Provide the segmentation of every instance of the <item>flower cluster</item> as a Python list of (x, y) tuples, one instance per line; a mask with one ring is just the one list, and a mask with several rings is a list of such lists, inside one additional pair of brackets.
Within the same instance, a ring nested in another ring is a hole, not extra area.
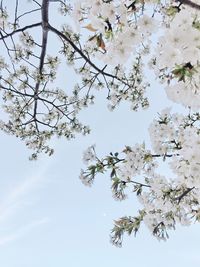
[[(170, 17), (170, 25), (163, 29), (161, 35), (158, 40), (158, 44), (156, 48), (156, 53), (153, 57), (152, 62), (152, 66), (155, 70), (161, 82), (165, 81), (167, 82), (166, 91), (168, 98), (177, 103), (181, 103), (186, 107), (190, 107), (194, 110), (198, 110), (200, 106), (200, 93), (198, 84), (200, 80), (199, 71), (199, 63), (200, 49), (199, 45), (200, 35), (200, 18), (199, 14), (196, 10), (184, 9), (177, 9)], [(190, 34), (188, 39), (188, 33)]]
[(156, 29), (156, 20), (151, 18), (148, 14), (144, 13), (144, 1), (131, 2), (129, 1), (98, 1), (100, 0), (92, 1), (84, 0), (86, 1), (76, 1), (74, 5), (73, 14), (74, 19), (77, 24), (79, 31), (82, 32), (82, 29), (86, 29), (90, 32), (92, 32), (92, 36), (88, 37), (87, 45), (93, 47), (93, 51), (96, 55), (96, 51), (100, 52), (101, 58), (105, 63), (116, 65), (121, 61), (126, 62), (131, 56), (142, 48), (146, 42), (146, 40)]
[[(94, 149), (92, 155), (87, 163), (87, 169), (81, 172), (81, 179), (85, 185), (89, 181), (90, 186), (98, 172), (103, 173), (109, 170), (112, 183), (112, 189), (114, 198), (120, 200), (124, 200), (127, 196), (126, 190), (129, 186), (135, 193), (142, 208), (139, 212), (138, 217), (123, 217), (116, 221), (112, 233), (112, 242), (116, 245), (121, 245), (124, 232), (130, 234), (134, 231), (136, 234), (143, 222), (158, 239), (166, 240), (168, 237), (168, 230), (175, 229), (177, 223), (184, 225), (189, 225), (194, 221), (199, 221), (200, 201), (200, 167), (199, 163), (200, 139), (200, 113), (190, 113), (186, 115), (176, 113), (172, 114), (169, 109), (165, 109), (160, 113), (158, 118), (153, 121), (149, 128), (152, 145), (152, 149), (146, 149), (144, 144), (131, 147), (125, 147), (122, 153), (111, 154), (103, 159), (99, 159)], [(158, 173), (162, 171), (162, 164), (169, 168), (170, 177)]]

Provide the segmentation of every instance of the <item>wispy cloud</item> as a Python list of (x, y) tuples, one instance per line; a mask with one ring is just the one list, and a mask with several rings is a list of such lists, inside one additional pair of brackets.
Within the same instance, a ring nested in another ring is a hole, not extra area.
[(47, 218), (43, 218), (39, 220), (36, 220), (28, 224), (21, 227), (16, 231), (10, 234), (0, 237), (0, 246), (4, 245), (8, 243), (16, 240), (17, 239), (22, 237), (32, 230), (37, 227), (45, 224), (49, 222), (49, 219)]
[[(19, 211), (26, 203), (30, 201), (29, 197), (32, 191), (38, 187), (42, 182), (45, 177), (45, 173), (50, 163), (50, 160), (47, 164), (43, 164), (35, 174), (31, 174), (25, 179), (10, 190), (3, 199), (0, 199), (0, 225), (2, 225), (6, 220), (6, 224), (10, 222), (11, 220), (14, 221), (13, 219), (17, 219)], [(0, 236), (0, 245), (3, 245), (16, 239), (17, 239), (33, 229), (34, 228), (48, 222), (48, 218), (44, 218), (37, 220), (35, 220), (25, 225), (21, 226), (16, 230), (12, 232), (5, 235)]]
[(43, 168), (43, 169), (39, 171), (36, 174), (32, 175), (24, 180), (13, 188), (4, 198), (0, 200), (0, 223), (5, 220), (9, 217), (15, 214), (15, 212), (20, 206), (23, 202), (24, 201), (24, 197), (39, 184), (42, 180), (44, 176), (46, 169), (47, 168)]

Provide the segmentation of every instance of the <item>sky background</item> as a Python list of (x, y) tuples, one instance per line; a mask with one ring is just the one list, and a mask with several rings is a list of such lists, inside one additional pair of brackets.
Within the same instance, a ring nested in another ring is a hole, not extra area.
[[(122, 202), (116, 201), (112, 198), (109, 175), (98, 176), (92, 188), (85, 187), (79, 179), (80, 169), (84, 167), (82, 161), (82, 153), (90, 144), (96, 144), (96, 149), (100, 156), (105, 155), (112, 151), (122, 151), (125, 145), (133, 145), (144, 141), (149, 145), (148, 125), (159, 111), (167, 106), (172, 106), (171, 102), (167, 101), (164, 91), (156, 82), (152, 81), (152, 86), (148, 93), (150, 100), (150, 106), (148, 110), (135, 113), (130, 110), (129, 104), (123, 104), (113, 112), (108, 111), (105, 99), (105, 92), (98, 92), (95, 105), (80, 113), (80, 119), (90, 126), (92, 130), (91, 134), (85, 137), (79, 136), (70, 142), (63, 139), (53, 140), (52, 144), (55, 149), (55, 154), (50, 158), (42, 154), (36, 162), (28, 160), (30, 153), (22, 142), (14, 137), (0, 133), (1, 151), (0, 199), (0, 266), (7, 267), (95, 267), (109, 266), (118, 267), (125, 265), (147, 267), (199, 266), (200, 262), (199, 246), (200, 236), (200, 224), (189, 227), (178, 227), (175, 232), (170, 232), (170, 239), (166, 242), (159, 242), (150, 234), (146, 228), (142, 227), (137, 236), (125, 237), (123, 247), (119, 248), (113, 247), (109, 241), (110, 230), (113, 226), (113, 220), (125, 215), (132, 215), (137, 214), (138, 204), (131, 195), (128, 200)], [(68, 73), (69, 83), (76, 78)], [(150, 73), (146, 73), (151, 80)], [(174, 108), (179, 110), (178, 105)]]

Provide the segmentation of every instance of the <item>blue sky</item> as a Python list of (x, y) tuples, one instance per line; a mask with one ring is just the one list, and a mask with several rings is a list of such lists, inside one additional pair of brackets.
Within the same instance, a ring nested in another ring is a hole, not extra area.
[[(125, 237), (123, 247), (119, 249), (112, 246), (109, 240), (109, 234), (113, 224), (113, 220), (125, 215), (133, 215), (137, 213), (138, 205), (133, 196), (123, 202), (116, 202), (111, 196), (109, 175), (104, 175), (97, 178), (92, 188), (85, 187), (78, 178), (80, 170), (83, 166), (81, 159), (83, 150), (92, 144), (96, 144), (97, 151), (101, 155), (114, 151), (121, 151), (125, 145), (133, 145), (137, 142), (149, 142), (148, 135), (148, 125), (160, 109), (173, 104), (166, 100), (165, 91), (152, 80), (152, 87), (148, 93), (151, 103), (149, 110), (136, 113), (131, 111), (128, 104), (123, 104), (114, 112), (108, 111), (104, 92), (97, 93), (96, 104), (81, 113), (80, 117), (83, 121), (91, 126), (92, 132), (88, 137), (79, 136), (74, 140), (69, 142), (63, 139), (53, 140), (52, 144), (55, 148), (55, 154), (51, 157), (41, 156), (37, 162), (31, 162), (27, 159), (30, 154), (22, 142), (14, 137), (0, 133), (1, 147), (0, 205), (0, 266), (7, 267), (82, 267), (97, 267), (108, 266), (119, 267), (123, 265), (146, 267), (161, 267), (178, 266), (185, 267), (189, 265), (199, 266), (200, 260), (199, 252), (200, 228), (199, 224), (189, 227), (182, 227), (170, 233), (170, 239), (166, 242), (159, 242), (143, 227), (136, 238), (132, 237)], [(70, 75), (72, 80), (77, 78)]]
[[(147, 138), (147, 126), (148, 122), (162, 105), (167, 103), (157, 102), (154, 97), (154, 102), (149, 111), (134, 113), (130, 111), (128, 105), (123, 105), (114, 112), (108, 112), (104, 98), (100, 94), (96, 105), (83, 112), (82, 117), (91, 125), (92, 131), (91, 135), (86, 137), (80, 137), (70, 142), (63, 139), (56, 140), (54, 144), (56, 150), (55, 155), (50, 158), (43, 156), (36, 162), (28, 162), (29, 153), (22, 143), (12, 136), (0, 135), (2, 146), (0, 200), (0, 265), (7, 267), (38, 267), (71, 266), (75, 267), (84, 266), (90, 267), (106, 265), (118, 267), (124, 264), (143, 267), (150, 266), (180, 266), (185, 267), (189, 264), (196, 266), (200, 261), (200, 257), (198, 252), (200, 235), (199, 225), (181, 228), (174, 232), (170, 233), (170, 239), (166, 242), (159, 242), (151, 236), (149, 232), (143, 227), (136, 238), (132, 237), (125, 238), (124, 245), (121, 249), (113, 247), (109, 241), (109, 234), (114, 219), (124, 215), (136, 215), (138, 205), (133, 197), (123, 202), (116, 202), (111, 197), (109, 177), (105, 175), (97, 178), (93, 188), (84, 187), (78, 178), (80, 169), (83, 165), (81, 161), (82, 151), (89, 145), (95, 143), (100, 154), (112, 151), (121, 150), (125, 144), (131, 145)], [(152, 88), (152, 96), (163, 98), (164, 94), (159, 90), (154, 96)], [(100, 111), (103, 117), (98, 117)]]

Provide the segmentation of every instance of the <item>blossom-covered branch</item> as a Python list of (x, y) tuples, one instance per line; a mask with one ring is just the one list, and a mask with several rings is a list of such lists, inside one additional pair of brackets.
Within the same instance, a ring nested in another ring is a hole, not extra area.
[[(97, 158), (95, 147), (91, 146), (85, 151), (83, 159), (87, 166), (86, 170), (82, 170), (80, 178), (85, 185), (92, 185), (98, 173), (105, 173), (109, 171), (112, 185), (111, 186), (113, 197), (117, 200), (125, 200), (130, 192), (134, 192), (142, 208), (136, 217), (126, 216), (116, 220), (111, 233), (111, 239), (113, 244), (121, 247), (124, 234), (137, 233), (143, 222), (147, 226), (153, 235), (160, 239), (165, 240), (169, 237), (168, 230), (175, 229), (176, 224), (188, 225), (195, 221), (199, 221), (200, 201), (199, 197), (200, 193), (200, 176), (199, 153), (200, 149), (199, 124), (200, 120), (199, 113), (189, 114), (186, 116), (179, 114), (171, 114), (169, 109), (165, 109), (150, 126), (149, 131), (152, 143), (152, 150), (146, 148), (144, 144), (131, 147), (127, 146), (121, 153), (111, 153), (102, 159)], [(169, 177), (159, 173), (161, 165), (166, 165), (173, 174)]]
[[(81, 35), (74, 32), (68, 25), (63, 25), (60, 30), (49, 23), (49, 10), (51, 2), (57, 5), (61, 15), (68, 15), (71, 11), (75, 12), (75, 8), (65, 1), (54, 1), (44, 0), (40, 3), (36, 1), (32, 1), (29, 8), (21, 13), (19, 13), (19, 1), (15, 0), (15, 6), (9, 7), (2, 0), (0, 10), (1, 14), (0, 33), (0, 41), (4, 47), (0, 59), (0, 72), (1, 70), (0, 83), (4, 102), (4, 110), (9, 116), (8, 122), (1, 121), (1, 129), (18, 137), (25, 141), (27, 146), (36, 151), (32, 154), (32, 158), (36, 158), (39, 152), (43, 151), (51, 155), (54, 150), (48, 146), (48, 141), (53, 135), (64, 136), (68, 138), (73, 138), (76, 132), (81, 132), (85, 134), (89, 132), (89, 128), (81, 124), (77, 118), (77, 113), (83, 108), (94, 102), (94, 88), (100, 89), (107, 88), (107, 97), (110, 102), (109, 106), (112, 110), (123, 100), (129, 100), (132, 104), (132, 109), (137, 110), (140, 105), (144, 108), (148, 106), (148, 100), (144, 95), (145, 89), (150, 84), (142, 82), (142, 67), (143, 61), (140, 53), (138, 52), (136, 57), (129, 72), (125, 72), (120, 64), (117, 64), (113, 67), (103, 62), (99, 62), (91, 57), (96, 48), (87, 47), (81, 41)], [(66, 90), (61, 89), (56, 86), (57, 80), (57, 72), (62, 61), (67, 60), (81, 76), (82, 81), (73, 88), (69, 96)], [(50, 54), (48, 50), (49, 34), (53, 34), (58, 37), (57, 41), (57, 48), (54, 55)], [(37, 22), (33, 17), (30, 17), (32, 22), (28, 25), (24, 25), (23, 17), (32, 16), (33, 12), (41, 15)], [(103, 39), (99, 36), (92, 36), (91, 43), (97, 38), (99, 43), (99, 50), (104, 50), (103, 45)], [(104, 54), (105, 50), (100, 52)]]

